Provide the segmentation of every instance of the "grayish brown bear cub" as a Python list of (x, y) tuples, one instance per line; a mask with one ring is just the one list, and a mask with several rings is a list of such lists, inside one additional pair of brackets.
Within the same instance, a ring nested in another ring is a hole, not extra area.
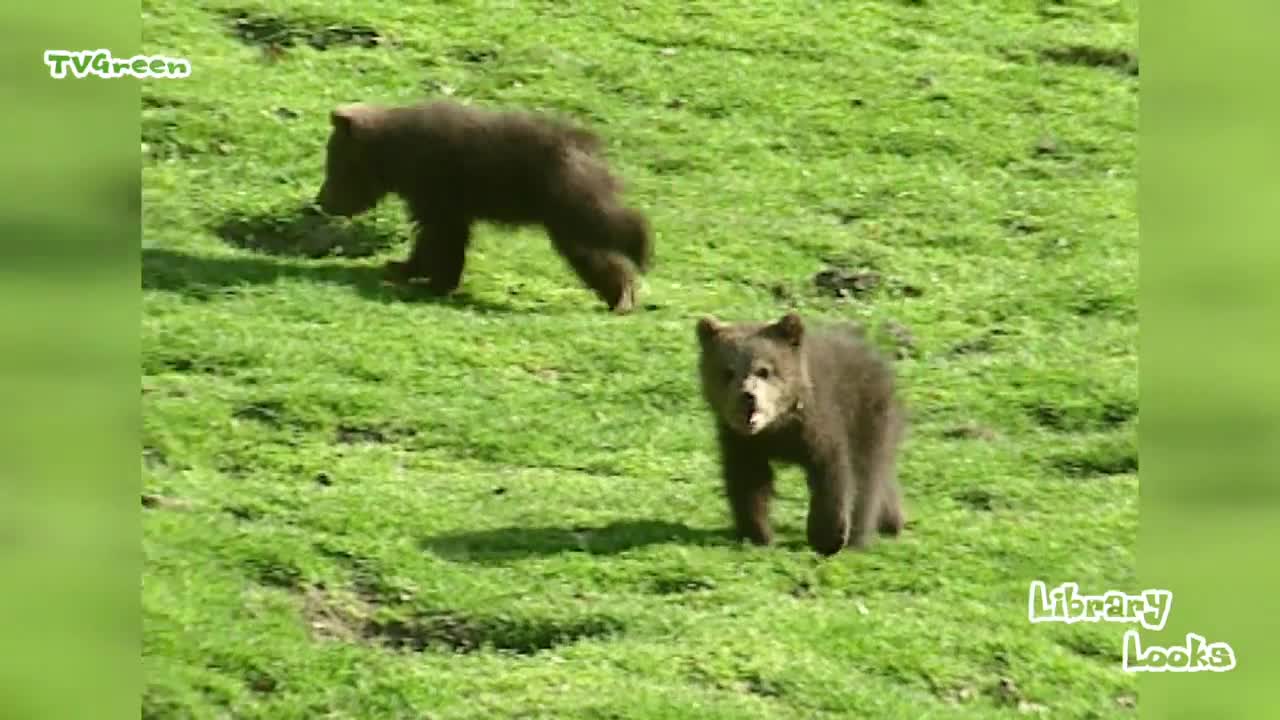
[(436, 293), (449, 294), (460, 285), (472, 224), (482, 219), (508, 225), (543, 225), (553, 245), (583, 281), (617, 314), (633, 309), (636, 273), (648, 271), (654, 250), (647, 220), (639, 211), (621, 205), (617, 197), (623, 186), (599, 156), (600, 140), (591, 132), (532, 114), (488, 111), (452, 102), (439, 101), (399, 107), (352, 103), (331, 111), (332, 128), (327, 147), (326, 176), (316, 202), (326, 213), (350, 217), (370, 210), (389, 192), (403, 197), (417, 226), (417, 239), (407, 261), (388, 263), (388, 275), (400, 282), (422, 277)]
[(808, 329), (800, 317), (791, 312), (774, 323), (727, 324), (709, 316), (697, 321), (703, 396), (715, 418), (725, 486), (738, 536), (764, 546), (773, 540), (767, 517), (774, 484), (773, 461), (797, 464), (806, 471), (810, 498), (807, 528), (809, 546), (822, 555), (833, 555), (846, 546), (866, 547), (876, 534), (897, 535), (905, 524), (894, 460), (905, 429), (904, 410), (895, 395), (895, 380), (890, 366), (865, 340), (859, 328), (842, 324), (824, 330)]

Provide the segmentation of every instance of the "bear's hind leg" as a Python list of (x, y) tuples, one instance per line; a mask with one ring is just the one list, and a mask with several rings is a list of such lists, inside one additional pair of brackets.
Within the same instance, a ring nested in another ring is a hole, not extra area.
[(878, 529), (881, 534), (891, 536), (896, 536), (900, 534), (905, 525), (905, 514), (902, 508), (901, 490), (895, 479), (886, 484), (883, 491)]
[(614, 314), (628, 314), (634, 307), (635, 275), (629, 260), (620, 253), (595, 247), (580, 238), (574, 228), (554, 226), (548, 229), (553, 246), (571, 267), (583, 283), (601, 299)]
[(852, 471), (847, 462), (833, 453), (831, 458), (822, 458), (807, 470), (810, 499), (807, 526), (807, 535), (810, 546), (821, 555), (827, 556), (836, 554), (848, 543), (850, 536), (850, 509), (853, 484)]
[(897, 535), (904, 523), (901, 508), (901, 500), (896, 478), (896, 455), (898, 434), (892, 424), (886, 423), (881, 431), (874, 436), (860, 457), (856, 459), (858, 486), (853, 509), (850, 545), (859, 549), (868, 546), (876, 534)]

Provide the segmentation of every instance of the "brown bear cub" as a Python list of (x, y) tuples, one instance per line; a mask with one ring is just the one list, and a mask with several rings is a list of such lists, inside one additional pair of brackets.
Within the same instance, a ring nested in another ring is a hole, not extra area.
[(417, 227), (414, 246), (406, 261), (387, 263), (389, 280), (426, 279), (431, 290), (447, 295), (460, 285), (472, 224), (482, 220), (510, 226), (541, 225), (549, 234), (554, 247), (587, 286), (619, 315), (633, 309), (636, 274), (648, 271), (654, 254), (647, 219), (639, 212), (619, 203), (622, 185), (599, 156), (601, 141), (592, 132), (528, 113), (489, 111), (442, 100), (406, 106), (345, 105), (332, 110), (325, 179), (315, 201), (325, 213), (349, 217), (368, 211), (390, 193), (403, 198)]
[(799, 316), (790, 312), (774, 323), (727, 324), (709, 316), (696, 323), (701, 352), (699, 361), (703, 397), (715, 418), (724, 482), (738, 537), (765, 546), (773, 540), (767, 516), (774, 483), (772, 461), (796, 464), (806, 471), (810, 498), (807, 526), (808, 544), (821, 555), (833, 555), (847, 545), (864, 549), (878, 533), (897, 535), (905, 525), (894, 460), (905, 429), (905, 412), (895, 395), (895, 379), (889, 364), (865, 340), (860, 328), (843, 324), (823, 330), (807, 328)]

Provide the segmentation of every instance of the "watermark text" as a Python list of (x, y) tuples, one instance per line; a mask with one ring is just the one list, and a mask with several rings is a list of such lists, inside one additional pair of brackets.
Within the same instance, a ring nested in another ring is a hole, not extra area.
[(1080, 594), (1078, 584), (1070, 582), (1064, 583), (1050, 591), (1044, 581), (1032, 580), (1028, 605), (1029, 620), (1033, 623), (1060, 622), (1071, 624), (1077, 622), (1136, 622), (1151, 630), (1163, 629), (1171, 610), (1173, 597), (1169, 590), (1149, 589), (1133, 595), (1113, 590), (1100, 595)]
[[(1169, 590), (1149, 589), (1133, 594), (1113, 590), (1097, 595), (1082, 594), (1077, 583), (1066, 581), (1050, 591), (1045, 581), (1035, 580), (1030, 583), (1028, 602), (1028, 618), (1031, 623), (1058, 622), (1068, 624), (1087, 622), (1136, 623), (1149, 630), (1158, 631), (1165, 627), (1173, 605), (1173, 594)], [(1227, 642), (1210, 642), (1203, 636), (1193, 633), (1185, 634), (1185, 644), (1168, 646), (1151, 645), (1143, 646), (1139, 630), (1131, 629), (1124, 633), (1123, 642), (1122, 667), (1125, 672), (1224, 672), (1236, 668), (1236, 654)]]
[(185, 78), (191, 75), (191, 64), (187, 59), (156, 55), (138, 55), (128, 58), (116, 58), (106, 49), (76, 51), (56, 50), (45, 50), (44, 61), (49, 68), (51, 76), (59, 79), (68, 77), (83, 78), (90, 76), (105, 78)]

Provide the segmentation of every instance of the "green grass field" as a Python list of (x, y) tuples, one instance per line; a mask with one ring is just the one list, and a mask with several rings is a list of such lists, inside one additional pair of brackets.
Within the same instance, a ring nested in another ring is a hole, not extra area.
[[(855, 718), (1136, 716), (1136, 678), (1121, 671), (1122, 624), (1030, 625), (1026, 602), (1030, 580), (1136, 591), (1137, 413), (1136, 3), (1097, 0), (805, 2), (442, 3), (143, 0), (144, 52), (190, 58), (190, 79), (146, 81), (143, 91), (143, 268), (144, 718)], [(380, 263), (405, 255), (410, 227), (398, 201), (333, 227), (302, 224), (295, 213), (319, 188), (330, 107), (353, 100), (398, 102), (443, 95), (487, 105), (552, 110), (593, 126), (657, 232), (657, 261), (632, 316), (612, 317), (558, 260), (541, 231), (479, 227), (461, 292), (443, 301), (382, 286)], [(697, 397), (694, 322), (705, 312), (730, 320), (771, 319), (786, 311), (868, 322), (896, 361), (914, 425), (900, 464), (910, 523), (903, 537), (822, 562), (804, 545), (805, 484), (796, 470), (782, 472), (771, 549), (731, 543), (710, 422)], [(814, 279), (826, 270), (864, 274), (862, 288), (841, 293)]]

